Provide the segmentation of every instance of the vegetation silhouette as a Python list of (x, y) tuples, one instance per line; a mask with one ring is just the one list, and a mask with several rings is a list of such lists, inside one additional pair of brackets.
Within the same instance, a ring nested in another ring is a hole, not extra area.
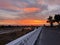
[(55, 22), (57, 22), (60, 26), (60, 14), (56, 14), (54, 17)]
[(47, 23), (50, 23), (51, 28), (53, 25), (54, 20), (53, 20), (52, 16), (50, 16), (46, 19), (48, 19)]
[(60, 14), (55, 14), (54, 18), (51, 16), (50, 15), (47, 19), (47, 23), (50, 23), (50, 26), (53, 27), (53, 23), (57, 22), (59, 26), (60, 24)]

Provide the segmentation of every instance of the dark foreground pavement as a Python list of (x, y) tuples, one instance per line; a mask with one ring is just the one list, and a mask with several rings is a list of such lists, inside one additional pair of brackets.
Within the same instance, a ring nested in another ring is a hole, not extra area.
[(57, 27), (52, 28), (48, 27), (49, 28), (46, 27), (44, 28), (43, 28), (41, 33), (38, 38), (35, 44), (36, 45), (60, 45), (60, 28), (55, 28)]

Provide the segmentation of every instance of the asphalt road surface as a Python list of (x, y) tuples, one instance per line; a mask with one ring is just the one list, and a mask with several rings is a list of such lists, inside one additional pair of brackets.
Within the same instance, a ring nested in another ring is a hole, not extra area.
[(41, 33), (38, 38), (35, 44), (36, 45), (60, 45), (60, 28), (55, 28), (57, 27), (52, 28), (48, 27), (44, 27), (46, 28), (43, 28)]

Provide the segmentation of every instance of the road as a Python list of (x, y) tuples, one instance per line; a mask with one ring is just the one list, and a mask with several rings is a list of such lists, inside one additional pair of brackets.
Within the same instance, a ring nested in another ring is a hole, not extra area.
[(44, 27), (46, 28), (43, 28), (41, 33), (38, 38), (35, 44), (36, 45), (60, 45), (60, 27), (59, 29), (57, 28), (50, 28)]

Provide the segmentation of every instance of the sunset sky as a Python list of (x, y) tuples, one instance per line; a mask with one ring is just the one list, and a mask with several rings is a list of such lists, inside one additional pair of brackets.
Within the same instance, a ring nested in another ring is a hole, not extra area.
[(39, 25), (46, 24), (46, 20), (49, 15), (55, 16), (53, 15), (60, 13), (60, 0), (0, 0), (0, 25)]

